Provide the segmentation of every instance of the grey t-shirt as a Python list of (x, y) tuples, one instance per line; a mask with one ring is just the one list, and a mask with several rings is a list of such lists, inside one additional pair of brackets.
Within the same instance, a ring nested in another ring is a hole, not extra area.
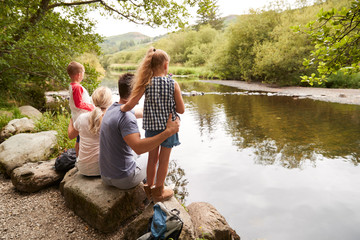
[(116, 102), (108, 108), (102, 120), (100, 135), (100, 147), (99, 162), (101, 175), (109, 178), (118, 179), (125, 178), (135, 171), (136, 165), (132, 149), (127, 145), (123, 138), (124, 137), (130, 134), (139, 132), (139, 130), (134, 112), (129, 111), (127, 112), (123, 112), (119, 109), (122, 104)]

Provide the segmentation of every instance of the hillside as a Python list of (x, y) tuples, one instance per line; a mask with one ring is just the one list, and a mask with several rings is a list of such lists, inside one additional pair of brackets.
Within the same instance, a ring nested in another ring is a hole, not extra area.
[(100, 46), (105, 54), (117, 52), (130, 47), (140, 44), (146, 43), (152, 41), (152, 38), (148, 36), (138, 32), (129, 32), (129, 33), (118, 35), (107, 37), (105, 38), (104, 42), (100, 44)]

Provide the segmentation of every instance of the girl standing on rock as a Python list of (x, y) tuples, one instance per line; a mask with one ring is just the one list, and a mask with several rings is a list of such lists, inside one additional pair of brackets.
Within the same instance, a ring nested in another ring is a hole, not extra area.
[[(126, 104), (121, 106), (121, 111), (125, 112), (131, 110), (139, 101), (145, 93), (145, 97), (143, 115), (143, 127), (145, 130), (145, 137), (152, 137), (164, 131), (166, 127), (166, 122), (171, 112), (174, 121), (180, 112), (180, 114), (184, 113), (185, 109), (184, 103), (182, 98), (180, 86), (168, 74), (168, 68), (170, 59), (166, 52), (152, 47), (147, 52), (142, 62), (137, 71), (133, 85), (133, 90), (130, 99)], [(177, 132), (151, 151), (149, 152), (147, 170), (147, 184), (144, 185), (144, 189), (149, 199), (153, 199), (155, 202), (167, 200), (173, 196), (173, 189), (164, 189), (164, 184), (167, 173), (171, 150), (175, 146), (180, 145)], [(159, 161), (159, 165), (156, 172), (156, 168)]]

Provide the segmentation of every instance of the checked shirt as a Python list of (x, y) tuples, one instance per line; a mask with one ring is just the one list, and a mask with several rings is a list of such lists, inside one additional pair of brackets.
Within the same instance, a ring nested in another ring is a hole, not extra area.
[(145, 94), (144, 106), (143, 115), (143, 129), (148, 130), (162, 130), (166, 129), (166, 125), (169, 114), (172, 113), (173, 119), (171, 120), (175, 120), (177, 114), (175, 110), (175, 102), (174, 98), (175, 82), (169, 75), (165, 77), (152, 77), (150, 84), (146, 87)]

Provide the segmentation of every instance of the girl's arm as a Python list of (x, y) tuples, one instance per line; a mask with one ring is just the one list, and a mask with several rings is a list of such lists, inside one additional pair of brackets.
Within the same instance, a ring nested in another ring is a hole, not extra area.
[(175, 109), (177, 113), (183, 114), (185, 111), (185, 107), (182, 96), (181, 91), (179, 84), (175, 81), (175, 85), (174, 98), (175, 99), (176, 109)]
[(143, 95), (145, 91), (146, 90), (141, 90), (137, 95), (133, 96), (131, 96), (128, 102), (120, 107), (122, 112), (126, 112), (134, 108), (137, 103), (138, 105), (138, 103)]
[(68, 128), (68, 135), (69, 139), (72, 139), (76, 138), (79, 134), (79, 132), (75, 129), (73, 124), (73, 120), (71, 118)]

